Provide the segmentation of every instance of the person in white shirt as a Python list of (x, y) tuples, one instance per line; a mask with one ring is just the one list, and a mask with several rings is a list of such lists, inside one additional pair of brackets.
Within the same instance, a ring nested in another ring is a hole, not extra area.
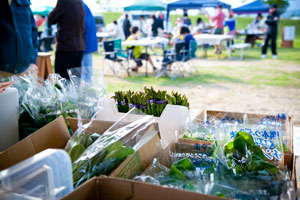
[(111, 38), (112, 36), (112, 39), (118, 39), (125, 40), (125, 36), (123, 31), (121, 27), (119, 25), (118, 27), (117, 21), (113, 21), (113, 23), (107, 25), (107, 30)]
[(197, 20), (197, 24), (196, 25), (193, 29), (193, 31), (192, 31), (194, 35), (198, 34), (202, 34), (204, 32), (205, 28), (205, 24), (203, 20), (199, 17)]

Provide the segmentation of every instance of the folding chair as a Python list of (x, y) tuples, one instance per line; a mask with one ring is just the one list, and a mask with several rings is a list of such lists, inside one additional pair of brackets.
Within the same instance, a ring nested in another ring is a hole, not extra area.
[(189, 50), (188, 60), (187, 64), (188, 68), (187, 71), (190, 75), (193, 71), (194, 72), (197, 70), (193, 67), (195, 67), (197, 59), (196, 54), (196, 50), (197, 52), (198, 45), (196, 41), (190, 41)]
[(184, 60), (186, 60), (187, 51), (185, 49), (184, 51), (185, 45), (185, 41), (175, 42), (175, 47), (172, 52), (165, 52), (164, 54), (164, 58), (162, 67), (158, 72), (156, 78), (158, 78), (164, 75), (166, 75), (170, 77), (170, 78), (174, 80), (175, 79), (179, 76), (183, 77), (183, 75), (181, 72), (181, 68), (179, 64), (178, 66), (178, 62), (184, 62)]
[[(128, 76), (130, 75), (130, 72), (128, 68), (123, 64), (124, 60), (119, 57), (118, 54), (121, 50), (117, 48), (115, 48), (115, 41), (104, 41), (103, 43), (104, 51), (106, 51), (98, 54), (103, 55), (104, 55), (104, 59), (110, 62), (106, 62), (107, 65), (111, 70), (116, 77), (120, 78), (121, 74), (121, 71), (124, 70), (126, 71)], [(104, 73), (106, 73), (106, 69), (105, 68)]]

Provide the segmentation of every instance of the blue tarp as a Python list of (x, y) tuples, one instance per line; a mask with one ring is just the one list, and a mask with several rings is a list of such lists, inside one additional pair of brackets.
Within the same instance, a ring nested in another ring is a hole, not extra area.
[(257, 0), (255, 1), (242, 6), (238, 7), (234, 9), (233, 10), (234, 13), (238, 14), (242, 14), (259, 13), (267, 13), (269, 10), (269, 5), (262, 2), (263, 1)]
[(224, 8), (228, 8), (232, 7), (230, 5), (225, 3), (221, 1), (215, 0), (178, 0), (180, 1), (176, 1), (167, 5), (167, 9), (168, 11), (172, 10), (181, 9), (196, 9), (204, 7), (217, 7), (215, 6), (220, 5)]
[(185, 10), (192, 9), (198, 9), (204, 7), (215, 7), (221, 4), (222, 8), (226, 8), (230, 9), (231, 7), (230, 5), (225, 3), (221, 1), (215, 0), (179, 0), (168, 4), (167, 5), (167, 22), (169, 18), (169, 14), (171, 10), (181, 9)]

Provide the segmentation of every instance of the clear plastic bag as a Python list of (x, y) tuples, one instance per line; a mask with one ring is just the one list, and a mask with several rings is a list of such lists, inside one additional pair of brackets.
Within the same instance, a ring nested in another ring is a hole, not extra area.
[(78, 186), (90, 178), (94, 176), (104, 175), (108, 175), (122, 163), (126, 158), (128, 156), (132, 154), (139, 149), (158, 133), (158, 126), (153, 116), (141, 116), (141, 118), (129, 124), (127, 119), (131, 115), (136, 113), (136, 108), (133, 109), (112, 126), (106, 131), (95, 141), (80, 154), (77, 159), (73, 160), (73, 170), (74, 186), (77, 187)]
[(81, 78), (72, 75), (71, 81), (62, 78), (57, 74), (50, 74), (47, 80), (44, 81), (38, 80), (30, 74), (19, 77), (13, 77), (14, 83), (20, 94), (20, 120), (19, 118), (20, 140), (62, 115), (65, 119), (68, 117), (80, 117), (84, 119), (91, 119), (93, 115), (97, 112), (98, 108), (98, 99), (106, 95), (106, 91), (102, 76), (97, 77), (94, 82), (86, 83), (75, 82)]
[[(215, 117), (213, 125), (214, 127), (216, 139), (213, 146), (207, 150), (196, 144), (189, 144), (175, 143), (168, 148), (154, 160), (153, 164), (147, 168), (143, 174), (134, 178), (136, 180), (192, 191), (200, 193), (235, 199), (293, 199), (295, 195), (294, 187), (287, 170), (276, 163), (268, 161), (264, 152), (264, 147), (255, 142), (255, 138), (250, 133), (244, 132), (248, 127), (252, 126), (250, 130), (270, 131), (277, 127), (278, 123), (273, 123), (274, 127), (269, 124), (259, 123), (254, 126), (247, 121), (247, 116), (243, 116), (243, 119), (220, 115)], [(276, 144), (280, 145), (282, 141), (278, 139)]]

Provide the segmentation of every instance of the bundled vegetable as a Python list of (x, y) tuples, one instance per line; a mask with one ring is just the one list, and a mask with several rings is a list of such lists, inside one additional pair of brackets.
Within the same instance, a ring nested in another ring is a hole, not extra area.
[(153, 163), (142, 175), (135, 177), (136, 180), (192, 191), (200, 193), (218, 196), (235, 199), (292, 199), (294, 194), (293, 184), (286, 170), (281, 170), (275, 165), (266, 161), (266, 158), (260, 146), (255, 144), (253, 137), (249, 134), (241, 131), (236, 134), (234, 138), (222, 146), (216, 141), (212, 148), (201, 147), (189, 144), (179, 143), (175, 143), (159, 156)]
[(22, 77), (15, 76), (11, 79), (15, 81), (13, 86), (18, 89), (19, 95), (20, 111), (19, 126), (20, 140), (52, 121), (59, 116), (63, 116), (66, 120), (67, 117), (78, 117), (79, 114), (83, 118), (90, 119), (98, 109), (97, 103), (99, 98), (106, 94), (104, 85), (95, 85), (94, 83), (75, 85), (74, 82), (62, 78), (57, 74), (51, 74), (47, 80), (43, 81), (34, 79), (31, 75), (25, 75)]
[[(126, 122), (126, 118), (131, 114), (127, 114), (101, 135), (95, 133), (91, 134), (84, 134), (90, 124), (92, 124), (93, 120), (86, 125), (81, 126), (71, 139), (69, 141), (65, 149), (70, 155), (72, 162), (74, 187), (78, 186), (87, 180), (94, 176), (104, 175), (108, 175), (122, 163), (127, 157), (135, 152), (151, 138), (158, 133), (158, 129), (152, 116), (146, 116), (129, 124), (124, 126), (124, 122)], [(130, 112), (134, 113), (134, 110)]]
[(143, 112), (149, 115), (153, 115), (159, 117), (162, 113), (164, 109), (167, 104), (178, 105), (189, 107), (189, 103), (185, 95), (182, 95), (176, 92), (172, 91), (171, 94), (167, 94), (167, 91), (161, 90), (156, 91), (153, 87), (149, 88), (145, 87), (143, 92), (133, 92), (129, 90), (128, 92), (119, 91), (115, 92), (115, 95), (111, 98), (114, 98), (117, 103), (119, 112), (128, 112), (131, 108), (135, 107), (139, 109)]

